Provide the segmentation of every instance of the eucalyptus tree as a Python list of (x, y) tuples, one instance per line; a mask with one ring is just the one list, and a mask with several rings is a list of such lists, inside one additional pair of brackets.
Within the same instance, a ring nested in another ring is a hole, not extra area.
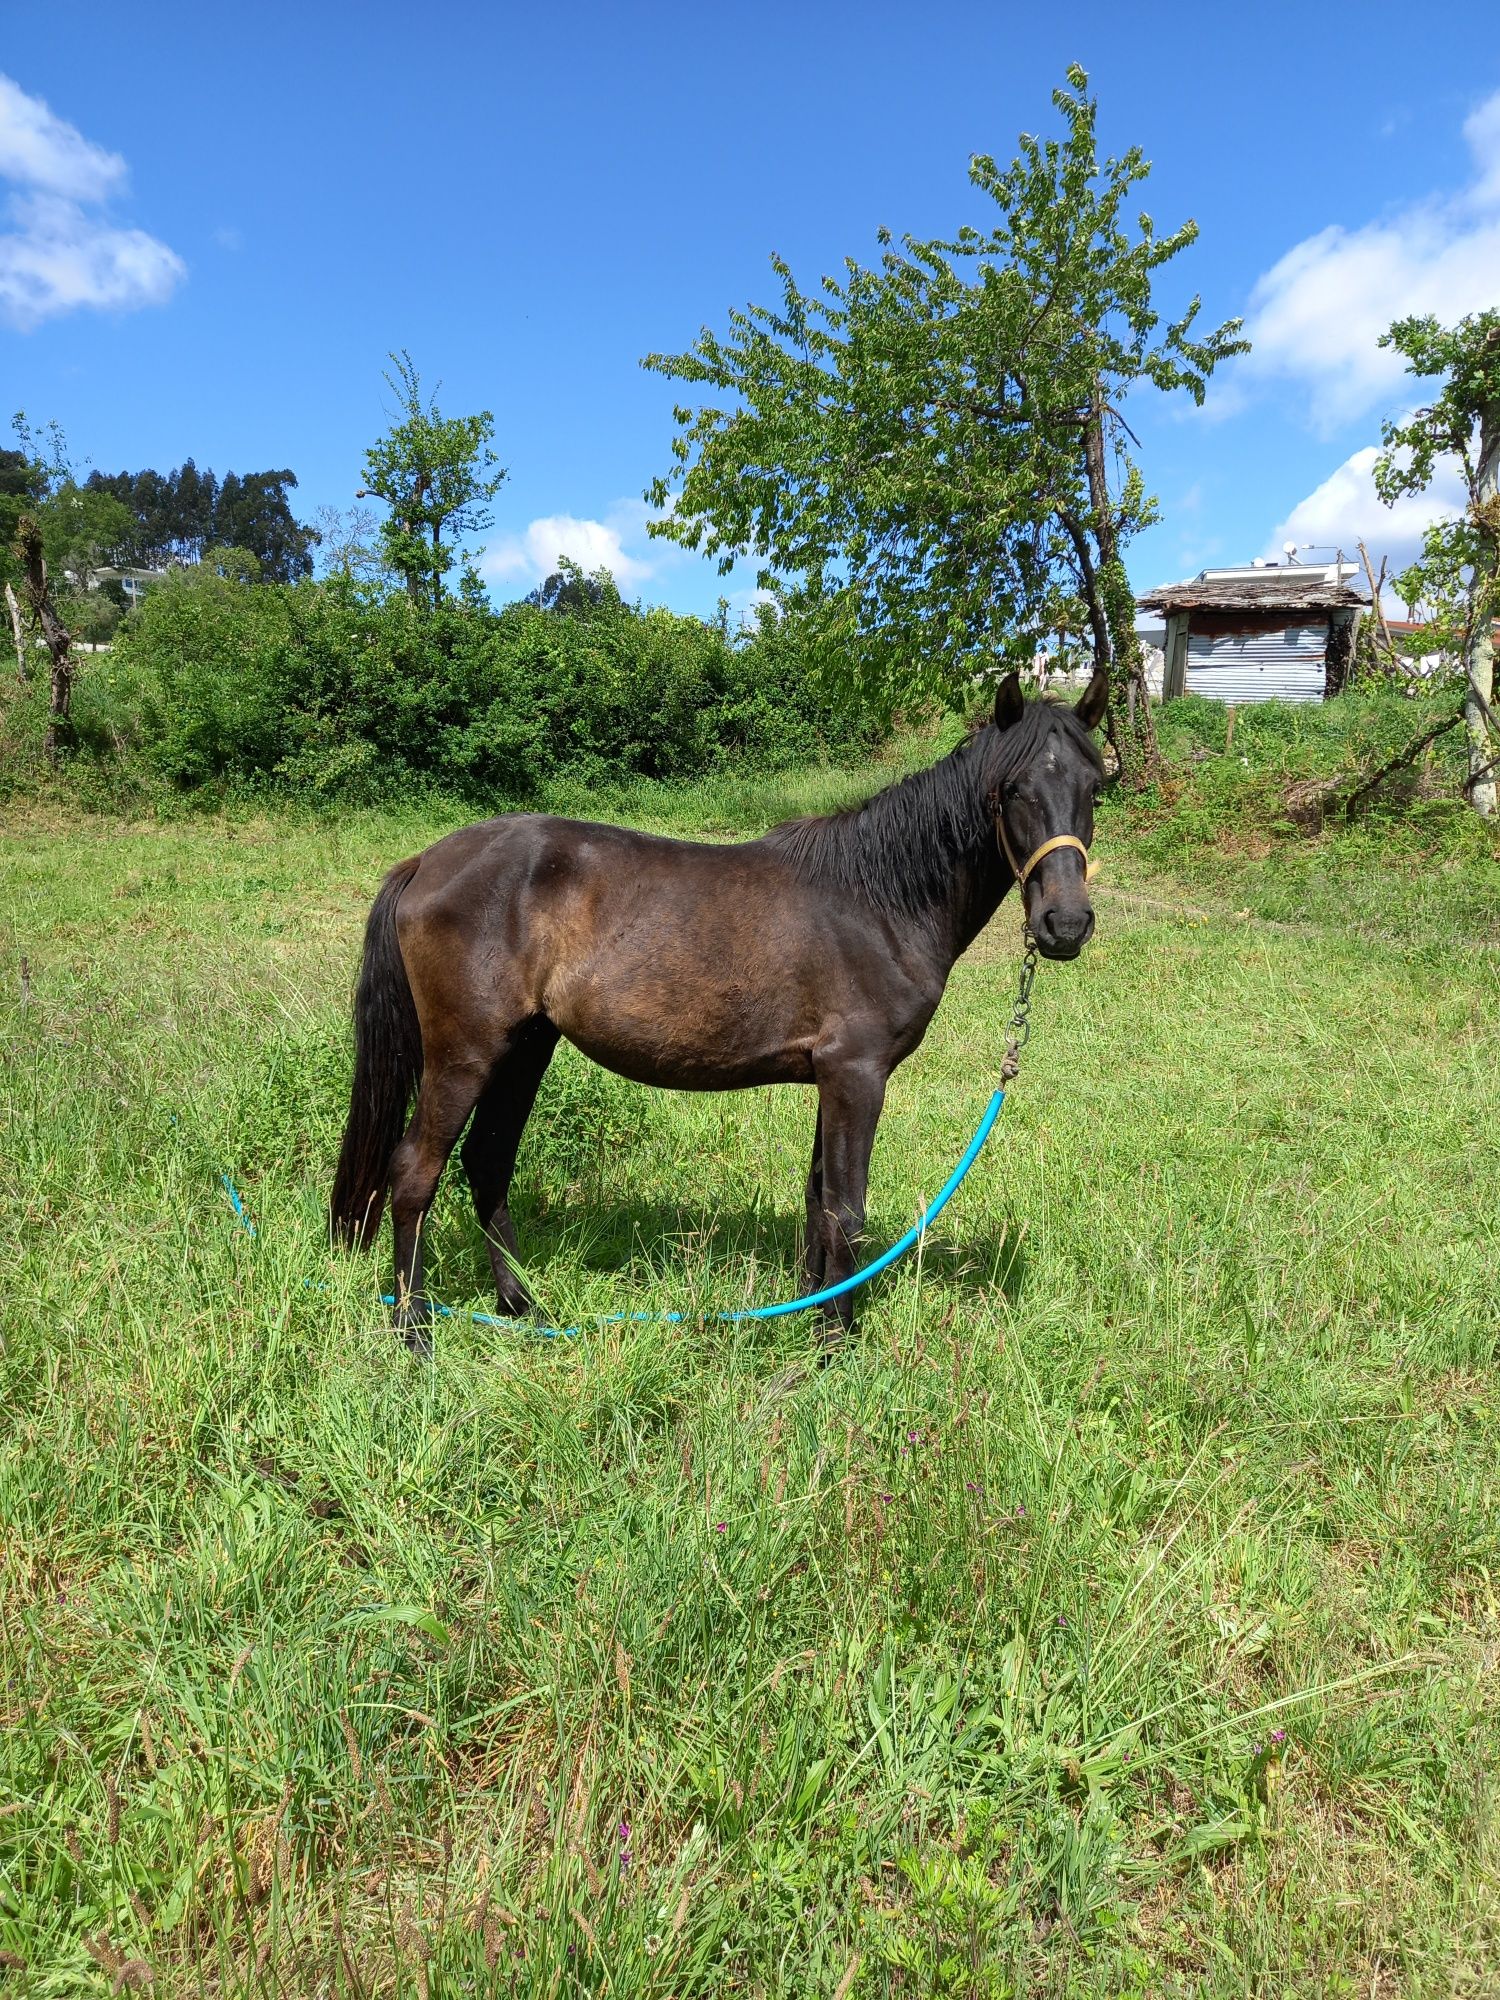
[(730, 312), (725, 334), (705, 329), (686, 353), (648, 355), (643, 365), (716, 398), (677, 410), (672, 469), (646, 492), (659, 514), (650, 532), (718, 557), (722, 571), (747, 554), (760, 559), (762, 587), (783, 589), (806, 619), (825, 669), (855, 676), (862, 697), (883, 712), (933, 697), (961, 708), (978, 673), (1003, 661), (1026, 664), (1052, 635), (1082, 636), (1111, 679), (1111, 731), (1129, 780), (1149, 779), (1156, 755), (1123, 550), (1156, 513), (1130, 453), (1123, 403), (1141, 385), (1201, 401), (1215, 365), (1246, 347), (1236, 321), (1196, 334), (1199, 300), (1165, 322), (1152, 297), (1156, 274), (1197, 238), (1193, 221), (1159, 236), (1149, 215), (1126, 216), (1127, 201), (1151, 169), (1139, 147), (1101, 161), (1087, 74), (1075, 65), (1052, 99), (1064, 127), (1060, 139), (1023, 135), (1008, 167), (977, 155), (968, 178), (999, 212), (987, 232), (966, 225), (949, 241), (879, 233), (880, 257), (872, 268), (853, 261), (808, 294), (778, 256), (781, 304)]
[(1500, 735), (1494, 710), (1494, 627), (1500, 615), (1500, 311), (1488, 310), (1445, 328), (1435, 317), (1410, 317), (1396, 322), (1380, 340), (1406, 358), (1409, 374), (1441, 381), (1435, 400), (1383, 428), (1384, 449), (1375, 469), (1377, 491), (1386, 503), (1427, 490), (1441, 459), (1458, 465), (1467, 494), (1464, 512), (1427, 528), (1421, 557), (1395, 580), (1399, 594), (1408, 602), (1439, 606), (1437, 640), (1463, 659), (1462, 721), (1468, 737), (1469, 773), (1466, 790), (1475, 808), (1487, 818), (1496, 812), (1496, 772)]
[(454, 565), (462, 538), (484, 531), (492, 522), (488, 506), (507, 476), (491, 449), (495, 419), (489, 410), (458, 418), (443, 417), (434, 396), (424, 399), (419, 375), (408, 352), (391, 353), (394, 372), (385, 376), (402, 413), (389, 432), (368, 449), (359, 498), (377, 497), (391, 510), (380, 528), (381, 544), (390, 566), (400, 575), (415, 604), (434, 609), (444, 598), (444, 577)]
[(289, 493), (299, 482), (290, 468), (240, 474), (229, 472), (220, 481), (210, 469), (201, 472), (191, 458), (165, 475), (149, 467), (138, 472), (90, 473), (85, 490), (111, 497), (126, 510), (129, 523), (116, 551), (116, 560), (130, 565), (156, 568), (204, 561), (214, 549), (233, 548), (254, 554), (260, 579), (276, 583), (296, 582), (312, 574), (316, 531), (294, 517)]

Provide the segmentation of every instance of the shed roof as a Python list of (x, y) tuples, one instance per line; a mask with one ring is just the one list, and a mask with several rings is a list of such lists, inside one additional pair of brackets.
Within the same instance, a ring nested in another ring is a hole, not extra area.
[(1330, 581), (1323, 569), (1300, 565), (1225, 573), (1204, 572), (1195, 578), (1160, 586), (1136, 599), (1140, 609), (1166, 612), (1196, 609), (1231, 611), (1321, 611), (1365, 605), (1365, 596), (1345, 582)]

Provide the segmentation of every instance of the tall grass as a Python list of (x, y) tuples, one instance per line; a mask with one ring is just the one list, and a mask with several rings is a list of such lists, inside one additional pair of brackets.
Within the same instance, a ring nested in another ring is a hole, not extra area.
[[(381, 868), (443, 828), (371, 813), (343, 821), (164, 824), (31, 816), (4, 836), (0, 1219), (8, 1255), (0, 1353), (0, 1965), (15, 1992), (643, 1995), (1429, 1995), (1491, 1992), (1497, 1950), (1495, 1200), (1497, 899), (1429, 891), (1432, 865), (1326, 844), (1318, 896), (1289, 904), (1269, 855), (1228, 855), (1223, 883), (1107, 817), (1098, 940), (1076, 966), (1043, 969), (1027, 1062), (987, 1156), (923, 1253), (870, 1296), (858, 1338), (820, 1372), (805, 1325), (598, 1325), (618, 1308), (714, 1310), (792, 1285), (811, 1108), (800, 1091), (673, 1098), (559, 1060), (522, 1160), (522, 1246), (550, 1316), (585, 1331), (550, 1343), (446, 1320), (432, 1366), (415, 1365), (383, 1326), (381, 1266), (330, 1254), (321, 1221), (348, 1075), (346, 1008), (361, 919)], [(959, 966), (927, 1044), (895, 1079), (875, 1159), (871, 1233), (889, 1241), (947, 1173), (991, 1088), (1014, 967), (1009, 917)], [(638, 816), (725, 830), (833, 799), (856, 777), (820, 775), (689, 795), (637, 793)], [(483, 1242), (453, 1187), (432, 1224), (435, 1289), (459, 1306), (486, 1304)], [(235, 1178), (256, 1229), (236, 1225), (219, 1174)]]

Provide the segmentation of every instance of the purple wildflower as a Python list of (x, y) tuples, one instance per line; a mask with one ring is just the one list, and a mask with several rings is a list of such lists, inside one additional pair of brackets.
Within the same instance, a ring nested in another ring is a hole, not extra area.
[(722, 1533), (727, 1531), (727, 1521), (720, 1521), (715, 1524), (714, 1531), (717, 1533)]
[(1271, 1740), (1275, 1743), (1279, 1744), (1285, 1741), (1286, 1735), (1286, 1730), (1278, 1728), (1271, 1733)]

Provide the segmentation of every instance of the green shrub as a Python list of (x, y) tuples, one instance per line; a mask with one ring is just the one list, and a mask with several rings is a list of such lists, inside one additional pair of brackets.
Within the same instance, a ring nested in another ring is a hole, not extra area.
[(536, 801), (555, 778), (590, 784), (694, 777), (730, 760), (775, 767), (870, 744), (877, 732), (809, 675), (792, 635), (767, 618), (746, 638), (665, 610), (630, 607), (611, 588), (567, 613), (517, 603), (499, 612), (457, 600), (430, 614), (400, 595), (374, 599), (340, 583), (254, 587), (202, 569), (184, 569), (157, 585), (106, 657), (82, 663), (77, 686), (75, 743), (83, 759), (135, 759), (157, 784), (186, 795), (250, 789), (374, 804), (411, 785), (492, 806)]

